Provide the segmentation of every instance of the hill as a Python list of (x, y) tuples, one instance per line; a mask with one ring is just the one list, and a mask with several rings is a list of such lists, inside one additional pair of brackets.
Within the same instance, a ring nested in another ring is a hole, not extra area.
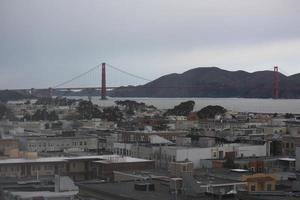
[[(110, 96), (117, 97), (196, 97), (232, 97), (255, 98), (273, 98), (273, 71), (260, 71), (252, 73), (241, 71), (229, 71), (214, 67), (201, 67), (199, 68), (192, 69), (180, 74), (171, 74), (163, 76), (142, 86), (121, 87), (110, 93)], [(300, 98), (300, 73), (289, 77), (282, 74), (280, 74), (280, 98)]]

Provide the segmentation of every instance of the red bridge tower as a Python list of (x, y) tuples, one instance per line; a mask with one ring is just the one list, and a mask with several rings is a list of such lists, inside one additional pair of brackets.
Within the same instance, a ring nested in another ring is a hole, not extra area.
[(279, 89), (280, 91), (279, 84), (279, 72), (278, 68), (279, 70), (278, 66), (275, 66), (274, 68), (274, 72), (273, 87), (273, 97), (274, 99), (278, 99), (279, 97)]
[(106, 63), (102, 63), (102, 77), (101, 92), (101, 99), (104, 100), (106, 99)]

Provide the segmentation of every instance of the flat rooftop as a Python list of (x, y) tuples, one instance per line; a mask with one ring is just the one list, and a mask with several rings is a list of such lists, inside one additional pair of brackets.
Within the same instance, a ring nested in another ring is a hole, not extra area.
[(114, 156), (107, 156), (103, 158), (105, 159), (101, 160), (94, 161), (94, 163), (108, 163), (106, 164), (111, 163), (126, 163), (143, 162), (148, 162), (152, 160), (141, 159), (139, 158), (128, 157), (124, 157), (116, 155), (112, 155)]
[(167, 146), (167, 148), (172, 149), (176, 149), (180, 150), (187, 149), (208, 149), (220, 147), (241, 147), (254, 146), (252, 147), (259, 146), (263, 146), (263, 144), (256, 144), (240, 143), (226, 143), (228, 144), (217, 145), (210, 147), (203, 147), (187, 146)]
[(40, 191), (35, 191), (33, 192), (11, 192), (12, 195), (20, 197), (26, 199), (37, 197), (55, 198), (60, 198), (67, 197), (76, 195), (78, 192), (79, 191), (74, 191), (58, 192)]
[[(135, 182), (121, 182), (117, 183), (110, 183), (90, 184), (80, 183), (78, 185), (80, 189), (80, 193), (82, 192), (85, 194), (91, 195), (91, 197), (101, 197), (102, 199), (117, 200), (125, 199), (138, 200), (156, 200), (154, 199), (163, 200), (168, 200), (172, 199), (169, 191), (169, 187), (165, 186), (155, 187), (155, 191), (138, 191), (134, 189), (134, 186)], [(177, 198), (178, 200), (182, 200), (187, 199), (187, 198), (179, 193)], [(196, 198), (189, 197), (188, 199), (202, 199), (202, 198)], [(207, 199), (207, 197), (204, 198), (203, 199)]]
[(100, 160), (98, 161), (103, 163), (120, 162), (142, 162), (151, 161), (149, 160), (136, 158), (130, 157), (124, 157), (117, 155), (98, 155), (94, 156), (85, 156), (65, 157), (44, 157), (33, 159), (20, 158), (14, 159), (4, 159), (0, 160), (0, 165), (5, 164), (12, 164), (31, 163), (42, 163), (61, 162), (66, 162), (72, 160)]

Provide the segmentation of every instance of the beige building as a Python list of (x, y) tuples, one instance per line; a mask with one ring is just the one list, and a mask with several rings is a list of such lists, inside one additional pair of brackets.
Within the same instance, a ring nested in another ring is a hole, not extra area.
[(247, 182), (248, 186), (248, 191), (251, 192), (271, 191), (277, 190), (276, 189), (277, 176), (274, 174), (264, 174), (260, 173), (258, 174), (250, 175), (246, 175), (242, 176), (242, 181), (243, 181)]
[(286, 156), (295, 156), (296, 148), (296, 147), (300, 147), (300, 135), (296, 136), (290, 135), (286, 135), (282, 137), (282, 154)]
[(183, 175), (188, 175), (192, 176), (193, 174), (193, 162), (187, 161), (183, 161), (181, 162), (171, 162), (169, 168), (169, 169), (171, 176), (176, 177), (183, 177)]
[(20, 137), (20, 141), (27, 151), (46, 152), (58, 152), (71, 149), (76, 149), (84, 151), (88, 151), (95, 150), (98, 148), (98, 138), (97, 136), (89, 135), (77, 135), (73, 136), (26, 136)]
[(0, 139), (0, 157), (1, 155), (4, 156), (8, 156), (10, 151), (15, 149), (19, 149), (19, 141), (15, 139)]

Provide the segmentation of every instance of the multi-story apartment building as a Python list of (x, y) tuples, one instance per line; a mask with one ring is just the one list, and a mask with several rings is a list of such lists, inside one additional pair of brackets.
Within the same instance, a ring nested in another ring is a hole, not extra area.
[(20, 141), (23, 146), (27, 151), (44, 152), (58, 152), (71, 149), (76, 149), (84, 151), (88, 151), (95, 150), (98, 148), (98, 137), (93, 135), (87, 135), (81, 134), (83, 135), (65, 136), (57, 135), (53, 136), (47, 135), (49, 136), (23, 136), (19, 137)]
[[(118, 171), (127, 170), (125, 171), (138, 169), (141, 170), (150, 169), (154, 168), (154, 162), (149, 160), (135, 158), (129, 157), (122, 157), (115, 155), (104, 155), (102, 156), (91, 156), (69, 157), (50, 157), (46, 158), (26, 159), (22, 158), (16, 159), (6, 159), (0, 160), (0, 178), (6, 177), (23, 178), (37, 177), (46, 176), (63, 175), (71, 177), (75, 181), (92, 179), (98, 177), (104, 178), (107, 176), (111, 177), (112, 170), (120, 170)], [(106, 166), (104, 171), (100, 170), (105, 168), (103, 168), (104, 164)]]
[(295, 156), (296, 152), (296, 147), (300, 147), (300, 135), (286, 135), (282, 137), (282, 154), (286, 156)]
[(187, 160), (193, 162), (194, 167), (197, 168), (201, 167), (201, 160), (208, 159), (224, 159), (229, 156), (232, 157), (232, 155), (236, 158), (259, 157), (264, 157), (270, 155), (270, 147), (268, 143), (261, 145), (257, 145), (237, 143), (226, 144), (216, 145), (212, 147), (201, 148), (199, 147), (175, 146), (157, 145), (143, 145), (137, 144), (115, 143), (113, 148), (113, 152), (120, 155), (128, 155), (136, 157), (148, 159), (152, 159), (156, 161), (156, 166), (160, 168), (168, 168), (171, 162), (179, 162)]

